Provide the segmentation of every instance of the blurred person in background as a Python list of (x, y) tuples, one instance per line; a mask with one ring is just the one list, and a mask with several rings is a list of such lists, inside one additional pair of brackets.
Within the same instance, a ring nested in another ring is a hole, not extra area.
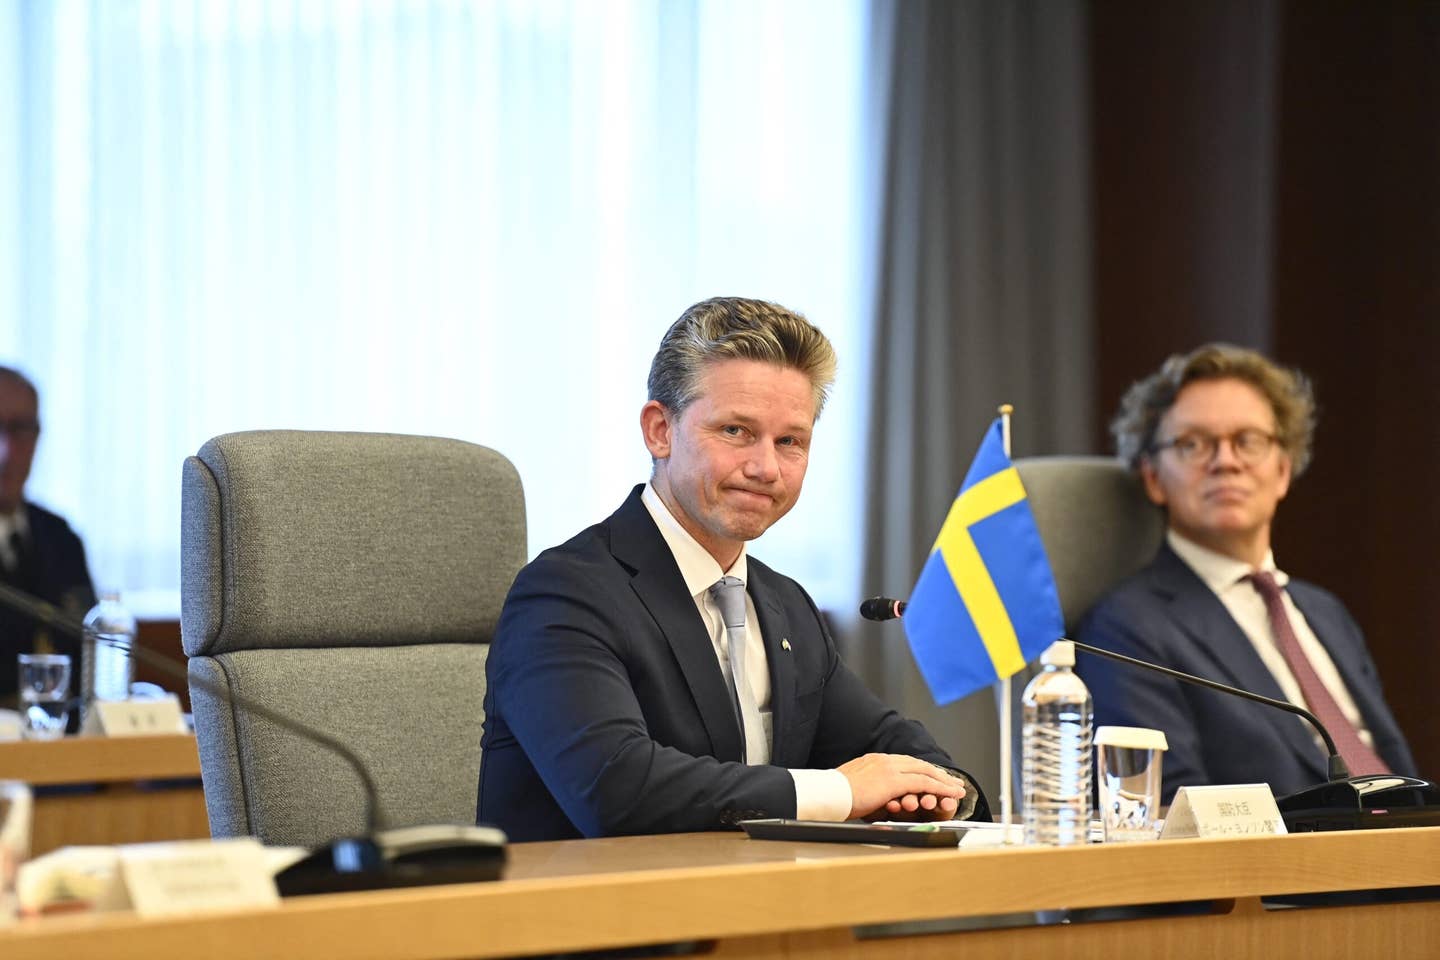
[[(40, 436), (39, 399), (35, 385), (17, 369), (0, 365), (0, 582), (45, 600), (78, 619), (95, 603), (95, 594), (86, 562), (83, 544), (63, 518), (25, 499), (25, 489)], [(14, 706), (17, 699), (17, 654), (31, 652), (62, 652), (72, 656), (72, 686), (78, 687), (80, 667), (78, 645), (71, 638), (53, 635), (24, 616), (0, 605), (0, 706)]]

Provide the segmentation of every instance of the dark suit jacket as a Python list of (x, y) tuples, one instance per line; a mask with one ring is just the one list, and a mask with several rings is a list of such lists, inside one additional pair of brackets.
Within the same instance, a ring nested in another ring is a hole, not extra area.
[[(79, 619), (95, 602), (95, 594), (87, 567), (82, 543), (63, 518), (32, 503), (25, 503), (29, 530), (20, 570), (12, 572), (0, 567), (0, 578), (11, 585), (50, 602)], [(0, 609), (0, 699), (13, 700), (17, 692), (16, 654), (33, 650), (38, 629), (33, 622), (17, 613)], [(72, 688), (78, 689), (80, 666), (78, 645), (73, 639), (51, 632), (46, 635), (54, 651), (72, 655)]]
[[(750, 557), (748, 583), (764, 638), (772, 685), (773, 743), (771, 766), (748, 766), (741, 762), (741, 733), (711, 640), (665, 541), (643, 505), (639, 486), (610, 518), (540, 556), (521, 571), (507, 598), (489, 655), (477, 819), (500, 826), (515, 841), (591, 836), (714, 830), (735, 825), (740, 819), (795, 816), (797, 798), (788, 768), (831, 768), (869, 751), (907, 753), (950, 768), (954, 764), (921, 726), (888, 709), (843, 665), (812, 601), (799, 585)], [(990, 818), (980, 795), (974, 818)]]
[[(1158, 728), (1166, 732), (1169, 748), (1162, 765), (1164, 802), (1169, 802), (1180, 785), (1268, 782), (1277, 797), (1326, 780), (1325, 756), (1306, 721), (1281, 711), (1099, 658), (1080, 655), (1078, 669), (1094, 695), (1096, 723)], [(1082, 641), (1277, 699), (1285, 699), (1279, 685), (1217, 596), (1168, 545), (1163, 545), (1152, 563), (1109, 593), (1086, 616), (1076, 635)], [(1376, 750), (1397, 774), (1415, 775), (1413, 756), (1384, 699), (1379, 678), (1360, 631), (1337, 598), (1315, 586), (1291, 579), (1286, 589), (1333, 660), (1375, 739)]]

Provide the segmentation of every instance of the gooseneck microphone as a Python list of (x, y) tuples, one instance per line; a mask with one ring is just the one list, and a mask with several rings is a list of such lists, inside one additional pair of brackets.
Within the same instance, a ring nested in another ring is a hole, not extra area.
[[(348, 763), (360, 779), (365, 797), (366, 834), (373, 834), (385, 826), (379, 795), (372, 777), (359, 757), (336, 738), (289, 718), (267, 706), (240, 696), (204, 678), (190, 676), (176, 664), (138, 645), (106, 639), (107, 645), (133, 655), (139, 660), (180, 681), (192, 683), (203, 691), (233, 704), (307, 740), (318, 743), (333, 751)], [(84, 641), (83, 625), (45, 601), (0, 582), (0, 604), (25, 615), (47, 627), (63, 632), (75, 640)]]
[(886, 621), (903, 617), (907, 604), (903, 601), (888, 597), (878, 596), (864, 600), (861, 604), (859, 610), (861, 616), (866, 619), (874, 621)]
[(1074, 647), (1090, 654), (1162, 674), (1189, 683), (1281, 709), (1303, 718), (1318, 732), (1328, 751), (1327, 781), (1275, 799), (1289, 833), (1388, 827), (1433, 826), (1440, 822), (1440, 792), (1427, 780), (1390, 774), (1351, 776), (1327, 729), (1312, 713), (1287, 701), (1270, 698), (1073, 640)]
[(1339, 781), (1349, 777), (1350, 773), (1329, 732), (1311, 712), (1292, 703), (1268, 697), (1152, 663), (1072, 640), (1073, 647), (1090, 654), (1156, 672), (1179, 680), (1222, 692), (1231, 694), (1286, 711), (1303, 718), (1318, 732), (1328, 751), (1327, 774), (1329, 781)]
[[(436, 828), (416, 827), (392, 831), (389, 838), (380, 837), (387, 825), (377, 787), (364, 761), (339, 739), (202, 677), (193, 676), (166, 657), (132, 643), (103, 639), (108, 646), (128, 652), (147, 665), (265, 720), (301, 738), (320, 745), (340, 756), (358, 775), (365, 798), (365, 837), (338, 838), (275, 876), (276, 885), (282, 896), (497, 879), (504, 860), (504, 835), (492, 828), (447, 826)], [(85, 632), (82, 624), (46, 601), (0, 582), (0, 604), (83, 643)]]
[[(1238, 688), (1110, 651), (1077, 641), (1070, 641), (1078, 650), (1162, 674), (1178, 680), (1215, 690), (1274, 707), (1304, 718), (1319, 734), (1326, 746), (1329, 756), (1327, 764), (1328, 777), (1331, 781), (1344, 780), (1350, 776), (1347, 766), (1338, 753), (1331, 735), (1312, 713), (1287, 701), (1283, 701), (1252, 693)], [(868, 620), (883, 621), (904, 617), (905, 602), (885, 597), (874, 597), (861, 603), (860, 614)]]
[[(1319, 734), (1328, 751), (1327, 782), (1276, 799), (1290, 832), (1383, 827), (1428, 826), (1440, 824), (1440, 792), (1430, 781), (1399, 775), (1351, 776), (1328, 731), (1315, 715), (1296, 705), (1076, 641), (1071, 641), (1077, 650), (1161, 674), (1177, 680), (1274, 707), (1305, 719)], [(885, 621), (903, 617), (905, 602), (880, 596), (862, 602), (859, 613), (869, 620)]]

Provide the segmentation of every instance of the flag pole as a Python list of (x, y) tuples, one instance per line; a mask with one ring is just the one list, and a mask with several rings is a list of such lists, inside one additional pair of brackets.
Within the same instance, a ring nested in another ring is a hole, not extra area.
[[(1013, 758), (1012, 754), (1013, 728), (1012, 678), (1007, 677), (1001, 680), (1000, 731), (1000, 745), (1001, 821), (1003, 825), (1002, 833), (1007, 844), (1016, 842), (1010, 826), (1013, 806)], [(1001, 420), (1002, 442), (1004, 454), (1008, 461), (1011, 457), (1011, 417), (1013, 406), (1007, 403), (999, 406), (998, 410)]]

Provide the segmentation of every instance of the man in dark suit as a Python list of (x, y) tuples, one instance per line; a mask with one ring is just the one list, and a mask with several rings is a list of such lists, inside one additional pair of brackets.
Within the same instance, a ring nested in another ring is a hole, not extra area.
[[(1108, 594), (1085, 616), (1077, 635), (1083, 641), (1305, 707), (1326, 723), (1352, 773), (1415, 773), (1413, 758), (1386, 702), (1362, 633), (1336, 597), (1277, 570), (1271, 546), (1271, 524), (1293, 478), (1308, 466), (1315, 408), (1311, 388), (1302, 374), (1276, 365), (1256, 352), (1224, 345), (1209, 345), (1183, 356), (1172, 356), (1156, 374), (1132, 386), (1112, 427), (1121, 455), (1138, 471), (1150, 499), (1166, 509), (1169, 530), (1154, 562)], [(1163, 766), (1165, 802), (1183, 785), (1265, 782), (1280, 796), (1326, 780), (1326, 752), (1306, 722), (1292, 715), (1096, 658), (1081, 658), (1081, 672), (1094, 693), (1096, 722), (1163, 729), (1170, 745)]]
[[(94, 604), (95, 597), (80, 540), (61, 517), (23, 499), (40, 432), (38, 391), (25, 375), (12, 368), (0, 366), (0, 580), (44, 599), (78, 617)], [(69, 653), (72, 657), (72, 686), (78, 683), (79, 651), (71, 639), (49, 633), (21, 615), (0, 608), (0, 703), (13, 705), (17, 697), (16, 655), (32, 651)]]
[(519, 840), (722, 829), (749, 818), (847, 819), (853, 817), (940, 818), (989, 815), (983, 795), (920, 725), (883, 706), (843, 664), (813, 602), (799, 585), (748, 556), (744, 546), (787, 512), (800, 494), (814, 425), (835, 371), (834, 353), (823, 334), (797, 314), (760, 300), (715, 299), (692, 306), (666, 333), (651, 369), (640, 429), (654, 464), (650, 482), (636, 489), (611, 517), (542, 555), (521, 571), (508, 597), (487, 662), (486, 715), (477, 817)]

